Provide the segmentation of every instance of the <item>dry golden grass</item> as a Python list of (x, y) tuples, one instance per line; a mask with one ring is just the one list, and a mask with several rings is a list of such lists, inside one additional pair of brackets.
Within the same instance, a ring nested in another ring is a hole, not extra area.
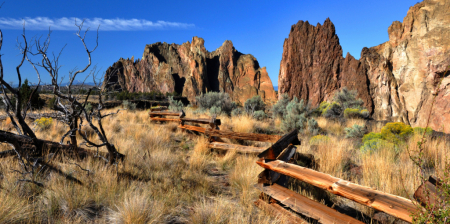
[[(147, 111), (122, 111), (117, 115), (104, 119), (104, 127), (109, 139), (126, 158), (123, 164), (111, 167), (96, 159), (74, 160), (66, 158), (52, 160), (51, 164), (59, 168), (64, 172), (82, 181), (84, 185), (78, 185), (55, 173), (44, 172), (36, 177), (36, 181), (44, 183), (44, 188), (25, 182), (16, 182), (21, 176), (11, 170), (20, 170), (18, 163), (12, 158), (2, 159), (0, 165), (0, 223), (164, 223), (168, 222), (189, 223), (285, 223), (284, 217), (274, 219), (253, 205), (260, 192), (253, 187), (262, 168), (255, 164), (256, 157), (241, 155), (232, 150), (224, 154), (211, 152), (206, 138), (188, 134), (178, 129), (176, 123), (157, 124), (149, 122)], [(349, 120), (345, 126), (335, 121), (318, 118), (319, 126), (327, 132), (330, 140), (314, 148), (309, 145), (307, 133), (299, 135), (303, 144), (297, 148), (299, 152), (312, 153), (319, 161), (319, 171), (326, 173), (386, 192), (406, 197), (411, 196), (419, 182), (418, 171), (409, 158), (408, 150), (415, 153), (420, 136), (414, 136), (398, 150), (387, 148), (371, 153), (362, 154), (352, 141), (344, 138), (344, 127), (356, 124), (363, 125), (363, 120)], [(440, 139), (433, 140), (429, 139), (424, 145), (425, 151), (424, 156), (428, 166), (426, 170), (431, 174), (442, 171), (450, 156), (450, 144)], [(266, 121), (257, 121), (248, 116), (232, 117), (220, 116), (223, 129), (249, 133), (259, 129), (278, 129), (282, 120)], [(37, 131), (37, 137), (59, 142), (61, 137), (69, 128), (56, 120), (48, 130)], [(358, 178), (346, 170), (349, 162), (361, 166), (362, 175)], [(99, 142), (92, 129), (86, 126), (82, 128), (92, 141)], [(186, 110), (187, 117), (208, 117), (208, 114), (194, 114), (191, 110)], [(11, 149), (8, 144), (0, 144), (0, 151)], [(374, 212), (364, 207), (353, 206), (369, 214)], [(4, 121), (0, 126), (3, 131), (11, 126)], [(311, 192), (299, 189), (301, 193), (311, 197)], [(90, 171), (89, 173), (80, 169), (75, 163)], [(261, 143), (250, 143), (256, 146), (268, 146)], [(220, 175), (211, 175), (212, 170), (216, 170)], [(346, 200), (334, 199), (343, 203), (350, 203)], [(78, 140), (82, 143), (82, 138), (77, 135)], [(375, 129), (382, 129), (375, 125)]]
[(344, 129), (345, 127), (340, 123), (336, 121), (329, 120), (323, 117), (318, 117), (320, 118), (317, 118), (318, 125), (322, 130), (326, 130), (326, 132), (336, 136), (342, 136), (344, 133)]
[[(159, 124), (150, 123), (147, 111), (122, 111), (117, 115), (104, 119), (104, 127), (109, 139), (126, 158), (123, 164), (111, 167), (96, 159), (74, 160), (67, 158), (55, 159), (50, 163), (65, 173), (82, 181), (83, 185), (76, 184), (55, 173), (43, 172), (35, 180), (43, 183), (45, 187), (39, 187), (34, 184), (22, 182), (16, 183), (20, 176), (11, 169), (20, 170), (18, 163), (12, 158), (2, 159), (0, 165), (0, 223), (164, 223), (168, 222), (195, 223), (199, 220), (209, 223), (249, 223), (279, 223), (251, 204), (258, 198), (257, 190), (251, 186), (256, 182), (256, 176), (261, 169), (254, 163), (255, 159), (240, 155), (232, 151), (224, 155), (212, 154), (206, 146), (208, 142), (205, 137), (195, 137), (178, 130), (175, 123)], [(68, 129), (64, 124), (54, 121), (49, 129), (37, 131), (37, 137), (59, 142), (61, 137)], [(208, 174), (214, 168), (223, 173), (228, 187), (224, 187)], [(91, 127), (82, 127), (91, 141), (99, 142)], [(1, 143), (1, 150), (6, 150), (12, 147)], [(90, 171), (88, 172), (81, 170), (78, 165)], [(82, 143), (82, 138), (77, 136), (78, 141)], [(5, 130), (4, 121), (0, 127)], [(238, 172), (243, 168), (245, 172)]]

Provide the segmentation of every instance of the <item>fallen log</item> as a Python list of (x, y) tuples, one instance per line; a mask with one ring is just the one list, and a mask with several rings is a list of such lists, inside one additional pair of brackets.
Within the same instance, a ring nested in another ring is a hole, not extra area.
[[(209, 124), (211, 123), (211, 119), (202, 119), (184, 118), (168, 118), (154, 117), (149, 118), (154, 121), (158, 121), (167, 122), (171, 121), (174, 122), (186, 122), (204, 124)], [(216, 119), (215, 121), (215, 125), (221, 125), (221, 123), (220, 119)]]
[[(17, 145), (21, 150), (20, 154), (24, 153), (29, 157), (39, 157), (46, 153), (51, 153), (62, 152), (67, 155), (72, 155), (79, 158), (91, 157), (95, 157), (97, 156), (95, 152), (81, 147), (75, 147), (71, 145), (39, 139), (34, 139), (30, 137), (0, 130), (0, 142), (5, 142), (9, 143), (13, 145)], [(0, 156), (0, 158), (5, 157), (12, 155), (13, 151), (9, 150), (4, 152), (4, 156)], [(125, 155), (119, 154), (123, 157)]]
[(408, 222), (412, 222), (411, 212), (415, 212), (417, 208), (412, 201), (405, 198), (390, 194), (375, 190), (371, 188), (355, 184), (332, 176), (328, 174), (323, 173), (306, 168), (286, 163), (278, 160), (266, 162), (262, 159), (256, 163), (264, 168), (292, 177), (328, 191), (336, 195), (342, 196), (351, 200), (384, 212)]
[(247, 140), (256, 141), (268, 142), (272, 142), (274, 143), (278, 141), (282, 136), (274, 135), (257, 134), (251, 133), (241, 133), (229, 131), (220, 130), (212, 129), (207, 129), (205, 132), (206, 135), (212, 137), (217, 137), (233, 139)]
[(254, 202), (256, 206), (262, 210), (266, 211), (268, 213), (272, 216), (277, 217), (285, 217), (287, 222), (293, 224), (298, 223), (303, 224), (307, 224), (308, 222), (297, 215), (294, 214), (283, 208), (279, 205), (275, 203), (271, 203), (269, 204), (264, 201), (260, 199), (258, 199), (258, 200)]
[(212, 142), (208, 144), (208, 148), (210, 148), (222, 150), (235, 150), (240, 153), (249, 154), (256, 154), (261, 152), (265, 149), (264, 148), (258, 147), (246, 146), (231, 144), (219, 142)]
[(149, 112), (150, 117), (159, 116), (180, 116), (180, 112)]
[(279, 202), (284, 205), (295, 211), (313, 219), (317, 220), (321, 223), (353, 223), (362, 224), (364, 223), (353, 218), (343, 214), (318, 202), (312, 200), (294, 192), (294, 191), (288, 189), (276, 184), (267, 186), (263, 186), (263, 184), (257, 184), (255, 187)]

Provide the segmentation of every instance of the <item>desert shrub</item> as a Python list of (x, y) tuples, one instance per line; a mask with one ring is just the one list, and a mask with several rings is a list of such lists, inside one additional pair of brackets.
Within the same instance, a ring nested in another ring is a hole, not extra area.
[(90, 112), (91, 111), (93, 107), (91, 103), (88, 103), (85, 107), (86, 112)]
[(407, 138), (413, 134), (413, 130), (410, 126), (405, 124), (401, 122), (396, 122), (392, 123), (388, 123), (381, 129), (381, 133), (382, 139), (393, 143), (398, 144), (407, 140)]
[(47, 103), (47, 107), (51, 109), (53, 109), (55, 105), (56, 101), (56, 97), (54, 97), (50, 99)]
[(423, 135), (425, 131), (425, 134), (429, 136), (432, 135), (433, 130), (430, 128), (425, 128), (427, 129), (420, 127), (417, 127), (413, 128), (413, 130), (414, 134)]
[(396, 147), (394, 144), (385, 140), (381, 139), (374, 138), (364, 142), (362, 146), (360, 147), (360, 151), (363, 153), (370, 153), (375, 152), (381, 149), (382, 148), (390, 148), (395, 149)]
[(361, 110), (357, 108), (348, 108), (344, 110), (344, 117), (347, 118), (358, 118), (367, 119), (371, 116), (370, 115), (369, 111), (365, 109)]
[(331, 119), (339, 118), (341, 116), (342, 112), (342, 108), (339, 103), (333, 102), (329, 104), (328, 105), (324, 110), (323, 109), (322, 115), (327, 118), (333, 118)]
[(281, 97), (282, 98), (278, 100), (276, 104), (273, 105), (272, 110), (273, 114), (273, 118), (280, 117), (282, 118), (285, 114), (286, 112), (286, 108), (289, 102), (289, 98), (287, 94), (282, 94)]
[(169, 96), (168, 98), (169, 104), (169, 110), (176, 112), (178, 112), (182, 111), (184, 106), (182, 102), (180, 101), (175, 100), (174, 101), (173, 96)]
[(260, 110), (257, 110), (259, 111), (255, 111), (253, 114), (253, 117), (257, 120), (262, 120), (266, 118), (267, 116), (267, 115), (264, 111)]
[(50, 116), (50, 118), (41, 117), (43, 118), (40, 118), (36, 120), (35, 121), (36, 128), (40, 130), (46, 130), (50, 128), (53, 122), (53, 120)]
[(365, 119), (368, 119), (370, 116), (370, 112), (366, 109), (364, 109), (360, 111), (360, 116)]
[(328, 107), (330, 103), (329, 103), (325, 101), (321, 102), (318, 108), (318, 109), (322, 115), (323, 113), (324, 115), (324, 110)]
[(136, 103), (133, 103), (127, 100), (125, 100), (122, 102), (123, 108), (130, 110), (135, 110), (136, 108)]
[(264, 110), (265, 108), (265, 103), (264, 103), (259, 95), (258, 95), (249, 99), (248, 98), (244, 104), (244, 108), (247, 114), (252, 115), (256, 111)]
[(325, 144), (329, 142), (330, 140), (331, 139), (327, 136), (323, 135), (318, 135), (314, 136), (310, 139), (309, 144), (312, 145), (316, 145)]
[(214, 106), (210, 108), (209, 112), (211, 116), (214, 115), (220, 115), (222, 112), (221, 108), (216, 106)]
[(291, 102), (290, 101), (286, 107), (286, 113), (283, 118), (283, 120), (281, 126), (282, 130), (288, 132), (293, 130), (296, 129), (302, 132), (305, 126), (305, 122), (307, 121), (305, 114), (308, 110), (308, 108), (304, 105), (304, 101), (302, 99), (299, 103), (298, 98), (294, 97), (294, 98)]
[(236, 107), (238, 108), (233, 109), (231, 113), (232, 116), (239, 116), (243, 114), (243, 111), (240, 107)]
[(365, 135), (367, 131), (365, 126), (364, 125), (360, 125), (354, 124), (352, 127), (346, 128), (344, 130), (346, 134), (345, 138), (361, 138)]
[(337, 91), (334, 95), (333, 97), (333, 101), (338, 103), (343, 109), (352, 108), (362, 108), (363, 104), (363, 102), (361, 99), (357, 99), (357, 94), (356, 90), (348, 90), (345, 86), (341, 91)]
[(308, 127), (309, 133), (313, 135), (317, 135), (319, 133), (320, 129), (319, 125), (318, 127), (318, 123), (314, 118), (310, 118), (308, 121)]
[(201, 111), (207, 111), (214, 106), (219, 107), (221, 108), (221, 112), (230, 115), (233, 109), (237, 107), (236, 103), (232, 101), (228, 93), (222, 92), (210, 92), (206, 93), (196, 97), (196, 101), (198, 106)]
[(344, 110), (344, 117), (347, 118), (359, 118), (360, 116), (360, 110), (356, 108), (348, 108)]
[(367, 141), (369, 141), (375, 139), (382, 139), (381, 133), (370, 132), (370, 133), (364, 135), (362, 139), (363, 143)]

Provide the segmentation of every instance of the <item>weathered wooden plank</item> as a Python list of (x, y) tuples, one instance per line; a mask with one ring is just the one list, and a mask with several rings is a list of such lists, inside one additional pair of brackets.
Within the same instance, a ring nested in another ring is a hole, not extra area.
[(281, 217), (285, 217), (285, 220), (282, 220), (294, 224), (298, 223), (303, 224), (307, 224), (308, 222), (297, 215), (290, 212), (279, 205), (275, 203), (273, 203), (269, 204), (264, 201), (260, 199), (258, 199), (258, 200), (254, 202), (256, 206), (262, 210), (263, 210), (271, 215), (271, 216), (280, 218)]
[(375, 190), (371, 188), (359, 185), (334, 177), (330, 175), (295, 165), (286, 163), (278, 160), (266, 162), (262, 159), (256, 163), (264, 168), (265, 168), (300, 180), (328, 191), (336, 195), (342, 196), (354, 201), (384, 212), (393, 216), (412, 223), (411, 213), (417, 209), (411, 200), (401, 197)]
[(445, 196), (441, 194), (444, 192), (439, 192), (438, 187), (440, 184), (438, 179), (432, 176), (430, 176), (428, 180), (424, 183), (418, 187), (418, 188), (414, 194), (414, 198), (424, 206), (428, 205), (431, 206), (440, 206), (439, 201), (441, 201), (445, 200)]
[[(205, 124), (210, 124), (211, 120), (212, 119), (202, 118), (198, 119), (188, 118), (168, 118), (154, 117), (149, 118), (154, 121), (163, 121), (170, 122), (168, 121), (177, 122), (181, 122), (181, 121), (194, 123)], [(221, 123), (220, 119), (216, 119), (215, 121), (216, 125), (220, 125)]]
[(186, 125), (179, 125), (178, 128), (186, 130), (194, 131), (202, 133), (205, 133), (206, 129), (206, 128), (196, 126)]
[(261, 152), (265, 149), (260, 147), (245, 146), (233, 144), (224, 143), (220, 142), (212, 142), (208, 144), (208, 147), (211, 148), (222, 150), (235, 150), (240, 153), (251, 154), (256, 154)]
[(206, 135), (210, 136), (226, 138), (232, 139), (249, 140), (253, 141), (272, 142), (276, 142), (283, 136), (275, 135), (256, 134), (252, 133), (241, 133), (229, 131), (220, 130), (212, 129), (207, 129), (205, 133)]
[(180, 114), (180, 112), (166, 112), (157, 111), (153, 112), (149, 112), (149, 115), (152, 116), (179, 116)]
[(274, 144), (263, 152), (258, 155), (259, 158), (272, 159), (276, 159), (278, 156), (289, 144), (300, 145), (300, 141), (298, 138), (298, 132), (296, 129), (278, 139)]
[(314, 201), (292, 191), (277, 184), (267, 186), (263, 186), (263, 184), (257, 184), (256, 187), (263, 192), (283, 204), (295, 211), (300, 213), (306, 216), (317, 220), (321, 223), (356, 223), (360, 224), (364, 223), (346, 215), (340, 213), (335, 210), (324, 205), (318, 202)]

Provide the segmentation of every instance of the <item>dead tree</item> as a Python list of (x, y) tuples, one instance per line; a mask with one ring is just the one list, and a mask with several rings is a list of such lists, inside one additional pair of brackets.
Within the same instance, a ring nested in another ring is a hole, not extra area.
[[(62, 113), (66, 118), (65, 123), (69, 126), (69, 130), (62, 137), (60, 143), (63, 144), (65, 137), (70, 136), (70, 144), (77, 150), (79, 145), (76, 138), (76, 133), (80, 134), (84, 140), (87, 147), (105, 147), (108, 152), (108, 160), (110, 164), (114, 164), (118, 160), (123, 160), (124, 155), (118, 152), (113, 144), (109, 142), (103, 127), (102, 119), (116, 113), (102, 115), (102, 110), (104, 110), (100, 85), (95, 84), (95, 87), (89, 88), (87, 95), (84, 100), (77, 97), (72, 90), (74, 82), (77, 76), (86, 72), (91, 65), (91, 54), (95, 51), (98, 46), (98, 28), (97, 30), (96, 45), (91, 51), (87, 46), (85, 41), (86, 35), (89, 30), (89, 27), (82, 33), (84, 21), (79, 24), (75, 23), (78, 28), (76, 35), (78, 36), (83, 45), (88, 57), (88, 64), (82, 69), (69, 72), (69, 81), (67, 87), (67, 93), (62, 93), (59, 81), (59, 60), (62, 51), (51, 59), (48, 54), (48, 50), (50, 43), (50, 33), (42, 43), (39, 39), (35, 39), (34, 44), (35, 48), (35, 52), (29, 51), (30, 54), (42, 56), (42, 61), (37, 63), (29, 62), (34, 66), (41, 67), (45, 69), (51, 78), (53, 89), (53, 93), (56, 97), (54, 109)], [(99, 91), (98, 107), (90, 111), (85, 110), (88, 102), (89, 97), (93, 90)], [(93, 129), (101, 143), (99, 144), (93, 142), (83, 133), (82, 128), (85, 125)], [(95, 83), (96, 83), (95, 75), (96, 71), (95, 67), (86, 78), (92, 76)], [(94, 125), (94, 120), (97, 120), (97, 125)]]
[[(53, 53), (50, 60), (48, 53), (51, 31), (42, 43), (40, 38), (34, 38), (33, 45), (30, 47), (24, 34), (22, 36), (24, 42), (23, 46), (19, 42), (19, 48), (22, 55), (22, 59), (20, 63), (16, 68), (18, 83), (18, 87), (15, 88), (4, 80), (3, 67), (0, 53), (0, 87), (2, 91), (1, 96), (5, 106), (5, 111), (17, 133), (0, 131), (0, 141), (12, 145), (13, 149), (11, 150), (0, 152), (0, 158), (11, 156), (17, 156), (23, 171), (16, 171), (23, 175), (24, 179), (18, 181), (30, 182), (42, 187), (42, 184), (34, 180), (36, 174), (40, 173), (44, 167), (62, 174), (62, 172), (53, 167), (44, 160), (45, 153), (55, 153), (64, 152), (65, 155), (75, 156), (81, 158), (88, 156), (104, 158), (110, 164), (114, 164), (119, 160), (123, 160), (124, 155), (118, 152), (113, 144), (109, 142), (103, 127), (102, 119), (113, 114), (102, 114), (103, 104), (101, 94), (99, 97), (98, 107), (93, 110), (87, 111), (86, 108), (89, 96), (94, 89), (100, 90), (99, 86), (97, 85), (89, 89), (87, 96), (83, 99), (78, 99), (72, 90), (75, 79), (78, 75), (85, 72), (91, 65), (91, 53), (98, 47), (98, 29), (97, 33), (96, 45), (93, 50), (89, 50), (85, 42), (86, 33), (90, 29), (86, 29), (83, 36), (80, 35), (84, 23), (77, 25), (78, 29), (77, 35), (80, 39), (87, 53), (89, 62), (82, 70), (69, 72), (69, 81), (67, 93), (63, 93), (58, 82), (59, 78), (59, 60), (62, 50), (57, 57)], [(56, 97), (56, 104), (54, 108), (60, 113), (69, 129), (62, 137), (60, 142), (55, 142), (38, 139), (34, 131), (25, 121), (30, 105), (31, 98), (38, 90), (40, 85), (41, 79), (39, 71), (39, 67), (44, 69), (51, 77), (53, 88), (53, 93)], [(30, 97), (23, 106), (20, 91), (22, 87), (22, 77), (20, 70), (26, 59), (32, 67), (33, 67), (39, 80)], [(77, 132), (81, 135), (87, 145), (93, 147), (105, 147), (109, 154), (103, 155), (81, 147), (78, 143), (76, 137)], [(88, 126), (94, 130), (98, 137), (101, 143), (98, 144), (88, 139), (81, 129), (84, 125)], [(33, 55), (41, 58), (41, 62), (35, 63), (27, 55)], [(0, 51), (3, 44), (3, 34), (0, 29)], [(68, 135), (70, 139), (70, 144), (64, 144), (64, 140)], [(95, 69), (90, 75), (95, 78)], [(12, 96), (17, 100), (13, 104)], [(77, 184), (81, 182), (72, 178)], [(36, 51), (31, 51), (34, 46)], [(92, 122), (97, 121), (97, 126)]]

